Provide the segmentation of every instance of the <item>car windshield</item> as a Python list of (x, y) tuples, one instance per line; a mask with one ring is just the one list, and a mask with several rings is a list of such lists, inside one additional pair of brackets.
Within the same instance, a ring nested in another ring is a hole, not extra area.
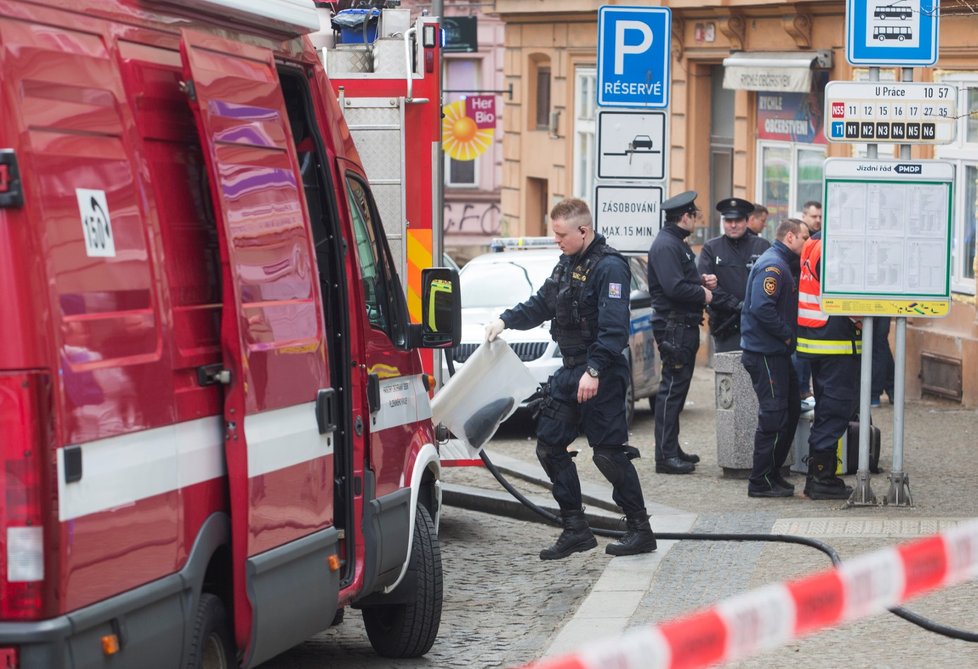
[(558, 256), (548, 257), (522, 258), (499, 262), (471, 264), (466, 265), (460, 274), (462, 304), (464, 308), (495, 307), (507, 308), (523, 302), (539, 289), (552, 272)]

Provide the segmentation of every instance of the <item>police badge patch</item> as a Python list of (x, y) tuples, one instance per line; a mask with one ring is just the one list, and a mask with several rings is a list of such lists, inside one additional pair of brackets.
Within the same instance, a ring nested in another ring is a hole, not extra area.
[(770, 296), (774, 295), (777, 289), (777, 280), (773, 277), (766, 277), (763, 282), (763, 288), (765, 293)]
[(621, 283), (609, 283), (609, 290), (608, 294), (609, 298), (620, 299), (622, 292)]

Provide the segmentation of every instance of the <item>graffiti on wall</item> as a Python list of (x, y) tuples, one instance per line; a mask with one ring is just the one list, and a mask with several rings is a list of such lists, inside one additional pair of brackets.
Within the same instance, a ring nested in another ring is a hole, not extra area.
[(499, 235), (501, 228), (501, 210), (497, 203), (481, 203), (446, 202), (444, 206), (444, 233), (476, 235)]

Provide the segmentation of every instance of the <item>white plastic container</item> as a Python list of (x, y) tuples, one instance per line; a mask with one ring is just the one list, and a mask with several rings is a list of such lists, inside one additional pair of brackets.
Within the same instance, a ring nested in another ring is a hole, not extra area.
[(494, 341), (480, 345), (467, 361), (433, 398), (432, 405), (433, 422), (443, 424), (451, 430), (453, 434), (478, 451), (491, 438), (500, 424), (514, 412), (521, 402), (536, 391), (538, 382), (511, 348), (503, 339), (497, 337)]

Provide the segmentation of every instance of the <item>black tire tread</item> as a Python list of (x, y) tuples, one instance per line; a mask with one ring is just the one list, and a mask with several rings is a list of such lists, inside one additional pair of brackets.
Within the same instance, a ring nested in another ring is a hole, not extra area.
[(382, 656), (392, 658), (410, 658), (422, 656), (430, 650), (437, 636), (441, 618), (443, 587), (440, 547), (434, 524), (429, 513), (423, 505), (418, 505), (411, 559), (406, 578), (416, 578), (416, 600), (412, 603), (374, 606), (363, 609), (363, 618), (368, 637), (375, 651)]
[(195, 616), (192, 635), (183, 664), (186, 669), (201, 669), (203, 648), (210, 634), (215, 631), (221, 636), (230, 668), (236, 666), (235, 648), (232, 640), (228, 617), (222, 600), (217, 596), (211, 593), (203, 592), (200, 596)]

